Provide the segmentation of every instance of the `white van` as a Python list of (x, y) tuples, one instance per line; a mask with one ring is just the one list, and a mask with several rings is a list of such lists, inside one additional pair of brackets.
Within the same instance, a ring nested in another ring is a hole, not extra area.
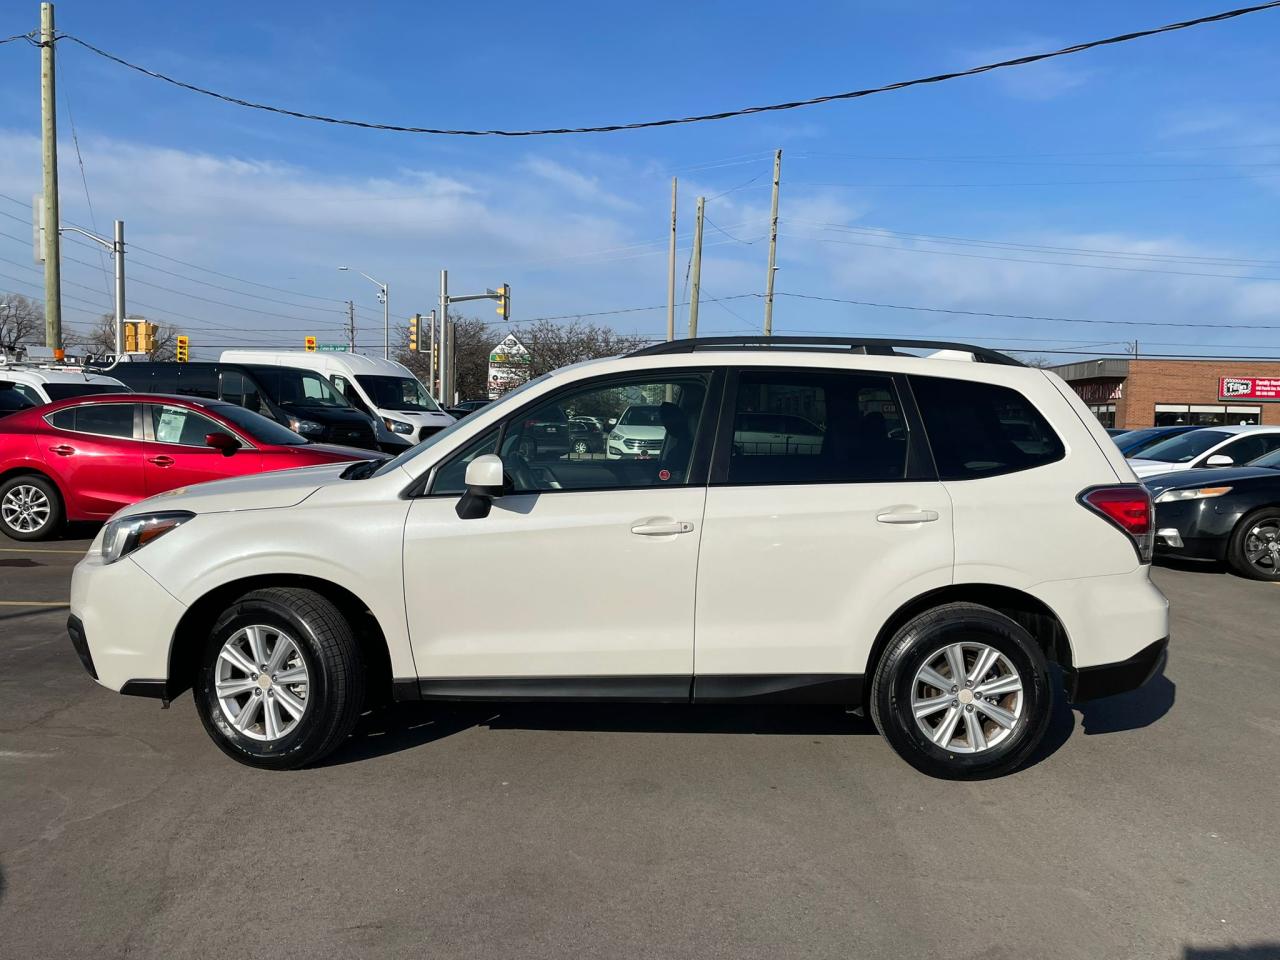
[(41, 367), (0, 363), (0, 380), (12, 383), (15, 391), (35, 405), (41, 405), (60, 400), (100, 393), (128, 392), (128, 387), (117, 379), (103, 374), (91, 373), (74, 368), (57, 369)]
[(269, 364), (314, 370), (326, 376), (355, 408), (373, 416), (378, 427), (378, 438), (384, 447), (409, 447), (454, 422), (454, 418), (443, 411), (424, 386), (406, 366), (393, 360), (350, 353), (315, 353), (298, 350), (253, 350), (233, 349), (222, 351), (221, 361), (251, 364)]

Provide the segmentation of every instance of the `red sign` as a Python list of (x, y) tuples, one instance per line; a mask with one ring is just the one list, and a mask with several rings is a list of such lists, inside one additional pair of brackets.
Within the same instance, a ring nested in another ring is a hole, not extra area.
[(1259, 378), (1247, 377), (1222, 377), (1220, 381), (1219, 400), (1246, 400), (1280, 402), (1280, 377)]

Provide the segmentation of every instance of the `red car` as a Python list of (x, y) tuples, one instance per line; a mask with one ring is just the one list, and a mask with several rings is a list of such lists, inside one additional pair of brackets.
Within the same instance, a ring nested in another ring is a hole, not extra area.
[(305, 466), (370, 459), (369, 451), (312, 442), (271, 420), (231, 403), (191, 397), (122, 393), (74, 398), (16, 412), (0, 420), (0, 528), (11, 538), (27, 541), (51, 537), (65, 520), (104, 520), (128, 504), (181, 486), (233, 476)]

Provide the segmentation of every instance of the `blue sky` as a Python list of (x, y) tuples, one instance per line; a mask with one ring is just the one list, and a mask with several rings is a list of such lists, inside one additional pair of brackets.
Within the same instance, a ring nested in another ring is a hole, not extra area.
[[(342, 298), (356, 298), (363, 344), (381, 344), (380, 313), (371, 284), (335, 268), (344, 262), (390, 283), (394, 319), (432, 307), (442, 266), (459, 294), (511, 282), (517, 319), (664, 304), (670, 176), (680, 177), (680, 278), (684, 277), (696, 195), (708, 196), (703, 297), (763, 292), (771, 151), (784, 149), (778, 291), (842, 299), (1076, 319), (1215, 324), (1213, 328), (1136, 327), (958, 316), (779, 297), (774, 331), (946, 336), (1038, 351), (1113, 349), (1137, 337), (1145, 353), (1280, 352), (1279, 331), (1226, 326), (1280, 325), (1280, 252), (1274, 238), (1280, 187), (1280, 130), (1273, 75), (1280, 11), (1000, 73), (844, 103), (663, 130), (521, 140), (444, 138), (344, 129), (248, 111), (194, 95), (129, 72), (64, 42), (59, 51), (63, 219), (87, 225), (91, 218), (71, 136), (73, 120), (98, 228), (123, 217), (132, 245), (130, 311), (179, 323), (202, 351), (231, 341), (296, 345), (307, 332), (337, 340)], [(235, 95), (318, 113), (420, 125), (511, 128), (608, 123), (699, 113), (874, 85), (1214, 12), (1226, 3), (1182, 2), (1156, 5), (894, 2), (767, 4), (593, 4), (251, 3), (189, 4), (64, 0), (56, 5), (59, 29), (160, 71)], [(37, 51), (20, 42), (0, 47), (0, 194), (0, 212), (0, 261), (0, 288), (39, 295), (26, 222), (39, 181)], [(82, 326), (109, 304), (98, 254), (67, 242), (67, 321)], [(703, 305), (701, 333), (758, 330), (763, 304), (745, 298)], [(662, 335), (664, 309), (602, 317), (622, 331)], [(30, 29), (39, 4), (22, 0), (0, 10), (0, 36)]]

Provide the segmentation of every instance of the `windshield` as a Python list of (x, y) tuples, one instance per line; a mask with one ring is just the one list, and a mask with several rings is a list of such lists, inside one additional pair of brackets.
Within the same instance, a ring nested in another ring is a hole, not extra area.
[(343, 396), (334, 389), (326, 378), (315, 372), (285, 367), (258, 367), (253, 369), (254, 377), (272, 401), (283, 407), (327, 407), (353, 409)]
[(402, 377), (386, 375), (358, 375), (355, 379), (368, 395), (374, 406), (380, 409), (404, 411), (437, 412), (439, 407), (419, 381), (412, 377)]
[(122, 385), (87, 382), (66, 382), (62, 383), (45, 383), (43, 386), (51, 401), (55, 401), (96, 394), (127, 392), (127, 388)]
[(209, 409), (241, 429), (255, 441), (264, 444), (289, 446), (304, 445), (310, 441), (273, 420), (242, 407), (232, 404), (210, 404)]
[(1141, 459), (1170, 463), (1187, 463), (1214, 446), (1230, 438), (1231, 434), (1213, 430), (1198, 430), (1179, 435), (1163, 441), (1142, 452)]
[(623, 414), (619, 421), (619, 425), (646, 426), (661, 426), (662, 422), (659, 413), (659, 406), (630, 406)]
[[(475, 418), (465, 418), (458, 420), (414, 446), (407, 449), (395, 457), (384, 462), (369, 476), (382, 476), (405, 464), (439, 442), (450, 436), (459, 429), (474, 426)], [(508, 409), (525, 392), (547, 379), (551, 374), (544, 374), (522, 384), (486, 406), (486, 413), (489, 407)]]

